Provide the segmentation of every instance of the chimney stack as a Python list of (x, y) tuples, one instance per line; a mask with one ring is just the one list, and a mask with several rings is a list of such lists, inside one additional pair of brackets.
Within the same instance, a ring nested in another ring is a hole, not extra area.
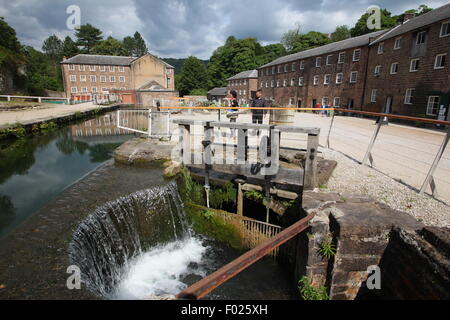
[(415, 17), (415, 13), (404, 13), (404, 17), (403, 22), (404, 23), (414, 18)]

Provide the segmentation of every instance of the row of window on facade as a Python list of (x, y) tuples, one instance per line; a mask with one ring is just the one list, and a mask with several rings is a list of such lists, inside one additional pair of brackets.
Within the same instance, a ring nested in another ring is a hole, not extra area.
[[(443, 69), (445, 68), (446, 58), (446, 53), (442, 54), (440, 54), (436, 55), (434, 65), (434, 69)], [(415, 72), (419, 71), (420, 62), (420, 58), (413, 58), (415, 59), (411, 59), (410, 64), (409, 71), (411, 72)], [(391, 63), (390, 70), (390, 74), (397, 74), (399, 70), (399, 63), (397, 62), (393, 62), (395, 63)], [(382, 70), (382, 66), (381, 65), (377, 65), (374, 71), (374, 75), (380, 75)]]
[[(102, 129), (97, 129), (96, 128), (95, 133), (96, 136), (113, 135), (113, 131), (114, 133), (114, 135), (122, 135), (127, 134), (127, 132), (123, 130), (118, 129), (114, 129), (114, 131), (111, 129), (105, 129), (104, 134)], [(88, 136), (93, 136), (93, 130), (91, 129), (85, 129), (84, 131), (81, 129), (77, 129), (75, 134), (79, 137)]]
[[(91, 86), (90, 91), (88, 87), (81, 87), (79, 92), (78, 87), (71, 87), (71, 93), (75, 94), (80, 92), (83, 93), (96, 93), (100, 92), (97, 87), (92, 87)], [(105, 92), (109, 91), (109, 88), (105, 87), (101, 87), (101, 92)], [(122, 87), (118, 88), (111, 88), (111, 90), (126, 90), (126, 88), (125, 87)]]
[[(439, 109), (440, 97), (438, 96), (430, 96), (428, 97), (426, 114), (432, 116), (438, 115), (437, 114)], [(407, 88), (406, 91), (404, 99), (404, 104), (407, 105), (413, 105), (413, 102), (415, 90), (414, 88)], [(371, 102), (373, 103), (377, 103), (378, 89), (372, 89), (371, 94)]]
[[(416, 38), (415, 45), (419, 46), (420, 45), (425, 44), (427, 36), (427, 31), (420, 31), (422, 32), (418, 32)], [(450, 21), (449, 21), (442, 23), (440, 31), (440, 37), (445, 37), (450, 35)], [(396, 50), (400, 49), (402, 46), (402, 39), (403, 39), (400, 35), (400, 37), (395, 38), (393, 49)], [(380, 42), (378, 46), (377, 51), (378, 54), (383, 54), (385, 51), (385, 47), (384, 42)]]
[(240, 80), (230, 81), (229, 85), (232, 86), (238, 86), (247, 85), (247, 81), (245, 78), (244, 80)]
[[(87, 76), (85, 75), (80, 75), (79, 78), (80, 80), (78, 81), (83, 82), (87, 82)], [(97, 77), (98, 76), (92, 75), (89, 76), (90, 82), (97, 82)], [(72, 82), (76, 82), (77, 80), (77, 76), (75, 75), (70, 75), (70, 81)], [(126, 80), (125, 76), (120, 76), (118, 81), (123, 83), (127, 81)], [(100, 76), (100, 82), (107, 82), (107, 77), (105, 76)], [(109, 82), (116, 82), (116, 76), (110, 76), (109, 78)]]
[[(297, 71), (297, 62), (292, 62), (294, 63), (289, 64), (274, 66), (271, 68), (266, 68), (264, 73), (264, 70), (260, 70), (261, 74), (260, 76), (264, 76), (264, 75), (268, 76), (272, 74), (273, 75), (282, 73), (286, 73), (290, 71), (293, 72)], [(360, 61), (361, 53), (361, 49), (354, 49), (352, 56), (352, 62), (356, 62)], [(346, 56), (346, 52), (340, 52), (338, 55), (337, 64), (341, 64), (345, 63)], [(326, 65), (332, 65), (333, 61), (333, 56), (335, 56), (331, 54), (326, 56), (325, 61)], [(322, 57), (315, 57), (315, 67), (321, 67), (322, 63)], [(299, 70), (304, 70), (306, 65), (306, 60), (301, 60), (299, 64)], [(288, 68), (290, 64), (291, 68)]]
[[(106, 72), (107, 70), (110, 72), (114, 72), (116, 71), (116, 67), (119, 72), (123, 72), (125, 71), (125, 67), (121, 66), (108, 66), (108, 68), (104, 65), (97, 66), (95, 65), (78, 65), (78, 71), (86, 71), (87, 69), (92, 72), (94, 72), (98, 69), (97, 68), (101, 71), (99, 72)], [(76, 70), (76, 66), (73, 64), (69, 64), (68, 68), (70, 72), (71, 71), (75, 71)]]
[[(274, 88), (275, 87), (285, 87), (290, 86), (292, 87), (297, 85), (302, 86), (305, 84), (304, 77), (299, 77), (297, 82), (296, 78), (291, 79), (289, 85), (289, 80), (285, 79), (282, 84), (280, 80), (270, 80), (270, 87)], [(358, 73), (359, 72), (355, 71), (350, 72), (349, 83), (356, 83), (358, 77)], [(337, 73), (335, 79), (335, 84), (342, 84), (344, 80), (344, 73)], [(330, 84), (332, 79), (332, 74), (324, 75), (324, 79), (323, 84)], [(313, 78), (313, 85), (318, 85), (320, 82), (320, 76), (316, 74)], [(260, 82), (260, 88), (265, 88), (263, 87), (269, 88), (269, 80)]]

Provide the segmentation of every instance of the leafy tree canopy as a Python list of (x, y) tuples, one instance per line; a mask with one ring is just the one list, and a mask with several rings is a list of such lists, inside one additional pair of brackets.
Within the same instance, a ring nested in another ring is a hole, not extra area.
[(70, 58), (80, 53), (80, 51), (78, 47), (71, 37), (67, 36), (64, 40), (62, 48), (62, 56), (68, 58)]
[(326, 34), (314, 31), (311, 31), (307, 33), (301, 33), (299, 28), (290, 30), (283, 34), (281, 42), (285, 47), (288, 53), (291, 54), (306, 50), (327, 44), (331, 41)]
[(51, 60), (56, 61), (61, 61), (63, 53), (63, 43), (56, 35), (52, 35), (45, 40), (42, 47), (43, 50)]
[(102, 31), (96, 28), (90, 24), (85, 24), (76, 29), (75, 35), (77, 39), (77, 46), (82, 47), (82, 53), (91, 53), (93, 48), (103, 39), (102, 35)]
[(176, 84), (181, 96), (187, 95), (197, 89), (204, 90), (207, 88), (208, 81), (207, 80), (208, 75), (204, 63), (195, 57), (191, 56), (185, 62), (182, 67), (182, 71)]
[(330, 38), (331, 42), (336, 42), (344, 40), (350, 38), (351, 36), (349, 27), (345, 25), (340, 26), (336, 27), (335, 31), (331, 34)]
[(145, 41), (142, 37), (139, 32), (136, 31), (133, 37), (128, 36), (123, 39), (123, 43), (125, 50), (126, 48), (127, 55), (135, 57), (140, 57), (148, 53), (148, 49), (146, 45)]
[[(370, 16), (370, 13), (364, 13), (359, 19), (355, 25), (350, 31), (352, 37), (360, 36), (366, 34), (377, 31), (378, 30), (372, 30), (367, 27), (367, 22)], [(397, 24), (397, 17), (393, 17), (391, 13), (386, 9), (381, 9), (381, 29), (379, 30), (391, 28)]]
[(98, 43), (92, 48), (91, 53), (93, 54), (104, 55), (119, 56), (123, 56), (127, 55), (127, 52), (122, 43), (116, 39), (110, 36), (105, 40), (103, 40)]

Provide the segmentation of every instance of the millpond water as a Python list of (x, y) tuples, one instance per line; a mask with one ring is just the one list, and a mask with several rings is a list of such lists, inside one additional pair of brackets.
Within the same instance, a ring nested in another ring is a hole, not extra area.
[[(111, 160), (113, 150), (124, 141), (134, 137), (114, 128), (114, 112), (83, 123), (62, 128), (44, 135), (28, 138), (8, 144), (3, 141), (0, 182), (0, 273), (8, 290), (0, 291), (0, 298), (103, 299), (157, 299), (174, 296), (183, 289), (238, 257), (243, 253), (224, 244), (195, 233), (189, 223), (175, 183), (164, 181), (162, 168), (138, 168), (114, 164)], [(258, 300), (299, 299), (293, 281), (273, 259), (267, 258), (258, 262), (208, 295), (205, 299), (253, 299)], [(82, 272), (82, 290), (66, 290), (67, 269), (71, 265), (79, 266)]]

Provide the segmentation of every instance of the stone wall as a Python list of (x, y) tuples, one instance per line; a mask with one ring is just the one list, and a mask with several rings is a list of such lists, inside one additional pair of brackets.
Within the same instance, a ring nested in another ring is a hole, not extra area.
[[(343, 196), (332, 193), (305, 192), (302, 205), (306, 213), (316, 213), (308, 233), (299, 237), (295, 273), (296, 280), (306, 275), (316, 287), (324, 285), (329, 288), (330, 299), (337, 300), (370, 299), (448, 299), (450, 295), (450, 230), (444, 229), (426, 228), (412, 217), (405, 213), (394, 210), (369, 198), (360, 196)], [(381, 290), (368, 290), (366, 282), (369, 275), (368, 268), (372, 266), (378, 266), (381, 270)], [(322, 244), (328, 237), (337, 250), (329, 260), (318, 253)]]

